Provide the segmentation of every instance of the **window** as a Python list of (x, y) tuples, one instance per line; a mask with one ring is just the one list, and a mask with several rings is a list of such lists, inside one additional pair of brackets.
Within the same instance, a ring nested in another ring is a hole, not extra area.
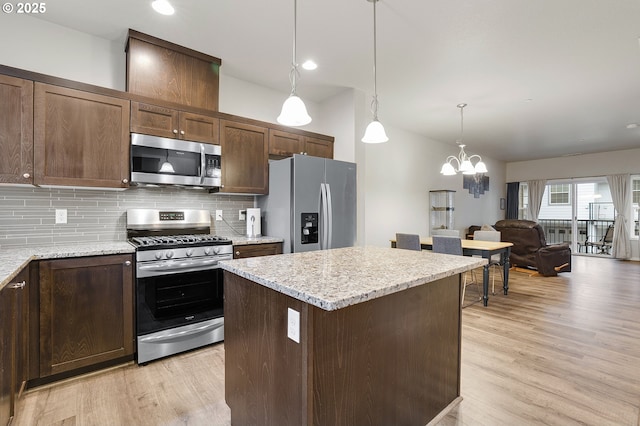
[(527, 219), (528, 201), (528, 185), (524, 182), (520, 182), (519, 189), (519, 198), (518, 215), (518, 219)]
[(570, 184), (554, 184), (552, 185), (548, 185), (549, 195), (549, 205), (570, 205)]

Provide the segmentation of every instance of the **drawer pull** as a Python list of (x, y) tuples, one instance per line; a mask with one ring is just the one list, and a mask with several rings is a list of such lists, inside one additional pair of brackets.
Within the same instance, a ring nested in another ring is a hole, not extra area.
[(25, 287), (26, 283), (27, 282), (23, 280), (22, 282), (14, 283), (9, 284), (7, 287), (13, 289), (22, 289)]

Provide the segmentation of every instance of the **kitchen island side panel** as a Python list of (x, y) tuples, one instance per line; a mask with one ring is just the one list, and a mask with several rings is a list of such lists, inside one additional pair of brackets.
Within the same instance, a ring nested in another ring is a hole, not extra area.
[[(231, 425), (263, 425), (267, 426), (304, 425), (302, 409), (306, 404), (304, 400), (306, 393), (302, 376), (303, 366), (304, 346), (287, 338), (287, 308), (292, 308), (300, 312), (301, 329), (306, 320), (306, 308), (304, 303), (231, 273), (224, 271), (225, 361), (225, 399), (231, 410)], [(301, 339), (305, 333), (300, 332)]]
[[(457, 275), (333, 311), (323, 310), (231, 273), (225, 272), (225, 318), (226, 400), (231, 409), (232, 425), (378, 425), (382, 424), (425, 425), (459, 396), (460, 370), (460, 281)], [(301, 311), (300, 344), (286, 338), (287, 312), (288, 307)]]
[(313, 307), (313, 332), (315, 345), (313, 355), (314, 425), (425, 425), (459, 396), (460, 360), (460, 295), (459, 274), (335, 311), (327, 311)]

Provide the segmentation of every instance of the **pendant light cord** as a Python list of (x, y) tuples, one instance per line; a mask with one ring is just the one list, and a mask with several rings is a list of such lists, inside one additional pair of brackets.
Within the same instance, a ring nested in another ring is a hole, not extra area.
[(296, 60), (296, 53), (297, 19), (297, 0), (294, 0), (294, 15), (293, 34), (292, 65), (290, 73), (291, 95), (296, 95), (296, 78), (299, 72), (298, 67)]
[(377, 87), (377, 72), (376, 68), (377, 60), (377, 45), (376, 16), (376, 4), (379, 0), (372, 0), (373, 4), (373, 16), (374, 20), (373, 33), (373, 45), (374, 59), (373, 64), (374, 86), (374, 93), (371, 105), (371, 109), (373, 114), (373, 120), (378, 122), (378, 118), (377, 114), (378, 110)]

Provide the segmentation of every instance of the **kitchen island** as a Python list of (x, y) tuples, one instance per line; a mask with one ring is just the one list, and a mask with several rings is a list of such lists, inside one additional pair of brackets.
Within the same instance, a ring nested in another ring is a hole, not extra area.
[(233, 425), (425, 425), (460, 401), (461, 312), (460, 307), (461, 273), (485, 265), (485, 259), (376, 247), (352, 247), (347, 248), (253, 258), (221, 262), (225, 272), (225, 393)]

